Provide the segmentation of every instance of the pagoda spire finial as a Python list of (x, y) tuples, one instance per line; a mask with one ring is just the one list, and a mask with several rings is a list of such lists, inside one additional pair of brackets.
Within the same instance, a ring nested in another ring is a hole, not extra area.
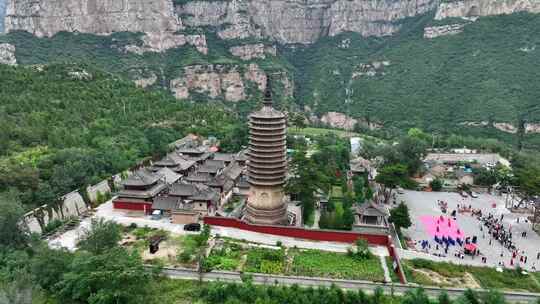
[(263, 100), (263, 105), (272, 107), (273, 103), (272, 95), (271, 80), (270, 75), (267, 75), (267, 80), (266, 87)]

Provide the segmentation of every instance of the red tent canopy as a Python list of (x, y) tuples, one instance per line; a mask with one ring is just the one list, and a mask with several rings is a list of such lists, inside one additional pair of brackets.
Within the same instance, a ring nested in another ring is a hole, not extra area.
[(470, 244), (466, 244), (464, 247), (464, 249), (465, 249), (472, 252), (473, 251), (475, 251), (477, 247), (475, 244), (469, 243)]

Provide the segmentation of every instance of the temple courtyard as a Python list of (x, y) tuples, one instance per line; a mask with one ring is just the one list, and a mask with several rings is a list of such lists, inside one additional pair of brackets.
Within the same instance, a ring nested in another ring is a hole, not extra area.
[[(459, 193), (406, 191), (398, 195), (397, 201), (405, 201), (408, 206), (412, 223), (411, 227), (403, 231), (405, 236), (410, 238), (409, 248), (403, 252), (403, 258), (428, 258), (439, 261), (443, 260), (455, 263), (485, 266), (513, 268), (519, 266), (527, 270), (540, 269), (540, 261), (538, 257), (540, 251), (540, 236), (532, 230), (532, 226), (524, 214), (511, 213), (505, 206), (504, 197), (487, 194), (479, 194), (477, 198), (463, 198)], [(512, 234), (511, 241), (515, 246), (515, 250), (506, 249), (497, 239), (489, 235), (487, 227), (479, 220), (477, 216), (472, 214), (472, 209), (476, 212), (481, 211), (482, 216), (492, 215), (494, 219), (501, 221), (505, 230)], [(463, 241), (469, 237), (471, 241), (476, 235), (477, 241), (475, 245), (480, 254), (475, 255), (465, 254), (465, 244), (459, 245), (456, 239)], [(442, 240), (444, 236), (445, 240), (452, 239), (445, 253), (445, 242), (436, 243), (435, 238)], [(444, 214), (438, 201), (443, 201), (442, 205), (447, 204), (447, 210)], [(456, 210), (455, 218), (450, 215)], [(462, 212), (458, 212), (458, 204), (461, 208)], [(512, 259), (514, 251), (518, 252)], [(528, 261), (524, 262), (526, 256)], [(525, 231), (526, 236), (522, 236)]]

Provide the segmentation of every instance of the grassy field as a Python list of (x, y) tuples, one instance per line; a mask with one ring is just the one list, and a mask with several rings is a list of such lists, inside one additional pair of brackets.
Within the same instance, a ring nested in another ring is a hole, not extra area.
[(294, 254), (293, 262), (290, 273), (294, 275), (305, 276), (314, 276), (341, 279), (348, 279), (365, 280), (381, 282), (384, 281), (384, 274), (379, 260), (375, 257), (363, 260), (359, 260), (344, 254), (311, 250), (297, 251)]
[[(524, 275), (514, 270), (505, 270), (502, 272), (497, 272), (494, 268), (484, 267), (478, 267), (457, 265), (449, 263), (434, 262), (420, 259), (402, 261), (409, 282), (417, 283), (423, 285), (435, 285), (449, 287), (447, 283), (438, 282), (428, 275), (430, 273), (413, 271), (413, 269), (417, 269), (421, 271), (428, 271), (436, 273), (445, 278), (454, 279), (450, 282), (465, 282), (468, 274), (483, 288), (487, 289), (510, 290), (518, 290), (534, 292), (540, 292), (540, 284), (538, 280), (539, 274), (528, 275)], [(461, 286), (452, 286), (455, 287), (463, 287)]]
[(207, 259), (206, 264), (209, 268), (217, 270), (235, 271), (239, 269), (242, 258), (245, 254), (245, 250), (241, 246), (237, 244), (232, 242), (227, 241), (218, 249), (212, 249), (211, 253)]
[(275, 249), (256, 247), (252, 244), (231, 240), (227, 240), (221, 245), (217, 245), (206, 260), (206, 264), (209, 269), (285, 275), (314, 276), (331, 278), (352, 279), (384, 282), (384, 274), (378, 258), (374, 257), (362, 260), (343, 254), (314, 250), (303, 250), (288, 248)]
[(389, 256), (386, 256), (385, 258), (390, 274), (390, 275), (392, 282), (397, 283), (401, 283), (399, 278), (396, 272), (393, 271), (393, 258)]
[(276, 274), (285, 274), (285, 266), (286, 258), (285, 253), (283, 249), (277, 250), (268, 249), (264, 248), (257, 248), (255, 249), (251, 249), (247, 254), (247, 259), (244, 271), (249, 272), (257, 273)]

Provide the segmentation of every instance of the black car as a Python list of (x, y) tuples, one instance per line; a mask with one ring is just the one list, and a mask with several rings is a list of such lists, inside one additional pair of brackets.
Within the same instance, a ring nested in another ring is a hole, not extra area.
[(201, 225), (197, 223), (189, 223), (191, 224), (186, 224), (183, 229), (186, 231), (200, 231), (201, 227)]

